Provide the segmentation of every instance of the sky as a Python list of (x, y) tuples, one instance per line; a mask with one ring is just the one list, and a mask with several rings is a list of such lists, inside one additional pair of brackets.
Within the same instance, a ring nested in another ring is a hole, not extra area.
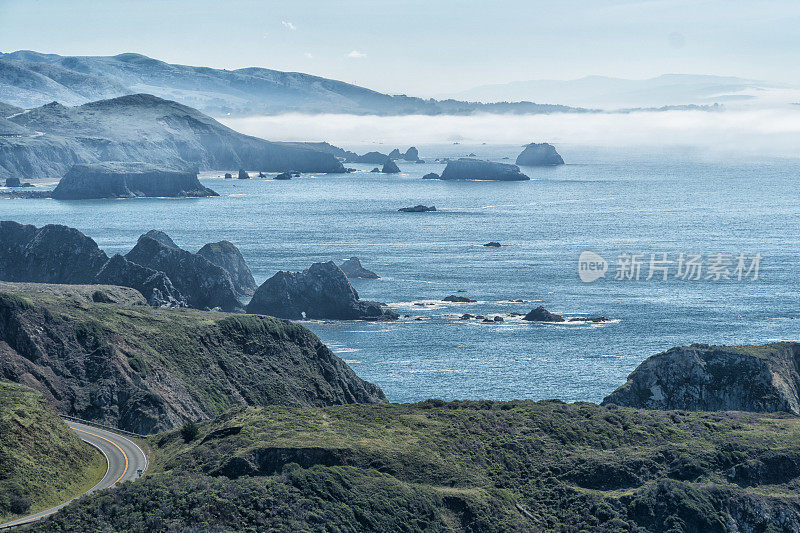
[(310, 73), (354, 83), (384, 92), (427, 97), (456, 92), (480, 85), (537, 79), (575, 79), (589, 74), (640, 79), (671, 73), (731, 75), (774, 82), (800, 83), (800, 69), (796, 68), (800, 43), (800, 3), (796, 0), (645, 0), (551, 0), (544, 2), (536, 0), (342, 0), (332, 1), (177, 0), (0, 0), (0, 51), (29, 50), (66, 55), (111, 55), (124, 52), (136, 52), (173, 63), (229, 68), (253, 66)]

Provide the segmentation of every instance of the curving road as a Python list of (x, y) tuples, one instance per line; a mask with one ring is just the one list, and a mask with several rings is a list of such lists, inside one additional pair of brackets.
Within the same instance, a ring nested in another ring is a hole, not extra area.
[[(146, 471), (148, 464), (146, 453), (129, 438), (110, 431), (82, 424), (69, 420), (65, 420), (69, 427), (75, 431), (81, 439), (99, 449), (106, 458), (108, 466), (106, 474), (99, 483), (83, 494), (87, 494), (112, 487), (120, 482), (137, 479), (140, 472)], [(0, 530), (7, 529), (35, 521), (54, 513), (72, 501), (72, 499), (55, 507), (0, 525)]]

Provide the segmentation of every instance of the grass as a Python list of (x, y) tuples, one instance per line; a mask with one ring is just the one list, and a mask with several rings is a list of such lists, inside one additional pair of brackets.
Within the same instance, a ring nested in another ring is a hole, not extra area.
[(0, 382), (0, 523), (43, 510), (80, 495), (98, 483), (106, 473), (106, 460), (98, 450), (80, 440), (77, 436), (43, 401), (41, 394), (22, 386)]

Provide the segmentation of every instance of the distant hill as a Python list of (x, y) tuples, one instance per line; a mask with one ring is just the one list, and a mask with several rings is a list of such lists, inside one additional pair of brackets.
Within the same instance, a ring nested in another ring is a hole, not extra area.
[(302, 73), (277, 71), (263, 68), (249, 68), (229, 70), (171, 64), (134, 53), (111, 56), (64, 56), (27, 51), (0, 54), (0, 101), (24, 108), (36, 107), (54, 101), (69, 106), (136, 93), (148, 93), (188, 105), (215, 116), (228, 115), (278, 114), (287, 112), (372, 114), (387, 115), (420, 114), (467, 114), (477, 112), (510, 113), (544, 113), (582, 111), (559, 105), (541, 105), (529, 102), (499, 105), (488, 105), (450, 100), (440, 101), (409, 97), (404, 95), (392, 96), (347, 83)]
[(778, 85), (743, 78), (706, 75), (668, 74), (649, 79), (637, 80), (598, 76), (590, 76), (572, 80), (535, 80), (486, 85), (447, 95), (448, 97), (485, 102), (532, 100), (539, 102), (557, 102), (567, 105), (600, 108), (655, 107), (688, 104), (726, 103), (752, 99), (765, 90), (778, 88)]
[(234, 169), (243, 168), (262, 171), (344, 172), (344, 168), (333, 155), (299, 146), (288, 146), (241, 134), (192, 108), (147, 94), (136, 94), (69, 107), (54, 102), (10, 117), (0, 124), (0, 131), (8, 131), (11, 135), (0, 136), (0, 177), (39, 178), (61, 178), (73, 164), (111, 161), (135, 161), (180, 169)]

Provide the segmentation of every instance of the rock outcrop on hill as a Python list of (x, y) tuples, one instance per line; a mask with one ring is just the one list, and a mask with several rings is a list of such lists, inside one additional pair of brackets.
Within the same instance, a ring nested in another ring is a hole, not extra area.
[(6, 119), (18, 125), (41, 134), (6, 137), (0, 137), (0, 177), (39, 178), (63, 177), (73, 165), (117, 161), (146, 163), (158, 167), (206, 170), (226, 168), (256, 168), (264, 171), (345, 172), (342, 164), (331, 154), (298, 146), (288, 146), (241, 134), (192, 108), (147, 94), (133, 94), (72, 107), (68, 107), (54, 102)]
[[(297, 324), (264, 316), (222, 316), (191, 310), (178, 313), (142, 305), (93, 304), (92, 295), (104, 286), (86, 287), (83, 301), (74, 296), (76, 286), (23, 285), (14, 289), (2, 283), (0, 293), (0, 380), (16, 381), (41, 391), (58, 412), (145, 434), (175, 428), (189, 420), (207, 419), (235, 406), (264, 405), (321, 406), (348, 403), (385, 403), (385, 397), (379, 388), (360, 379), (310, 331)], [(124, 289), (108, 287), (110, 294)]]
[(324, 263), (315, 263), (308, 269), (301, 272), (290, 272), (280, 271), (263, 283), (256, 292), (247, 307), (247, 312), (298, 320), (301, 319), (380, 320), (394, 319), (398, 316), (388, 310), (383, 310), (380, 303), (359, 300), (358, 294), (350, 284), (344, 272), (331, 261)]
[(200, 184), (196, 172), (174, 170), (141, 163), (106, 162), (86, 165), (74, 165), (60, 181), (52, 193), (53, 198), (63, 200), (111, 198), (158, 197), (196, 197), (219, 196), (216, 192)]
[(524, 148), (523, 152), (516, 158), (516, 164), (523, 166), (548, 166), (563, 165), (564, 161), (553, 146), (548, 143), (531, 143)]
[(440, 179), (445, 180), (481, 180), (504, 181), (513, 181), (528, 180), (531, 178), (520, 172), (519, 166), (507, 164), (467, 158), (459, 158), (461, 159), (449, 161), (445, 169), (441, 174)]
[(258, 287), (253, 277), (251, 272), (238, 248), (229, 241), (221, 241), (214, 243), (209, 243), (203, 246), (196, 254), (203, 257), (212, 263), (224, 269), (230, 276), (235, 290), (238, 296), (243, 297), (249, 297), (253, 295)]
[(135, 246), (125, 257), (135, 263), (165, 273), (185, 298), (189, 306), (200, 309), (213, 309), (218, 308), (225, 311), (239, 311), (242, 307), (230, 275), (226, 270), (212, 263), (204, 257), (181, 249), (166, 245), (150, 236), (142, 235)]
[(364, 268), (363, 267), (358, 257), (352, 257), (342, 263), (339, 267), (349, 279), (361, 278), (362, 279), (378, 279), (381, 277), (369, 270)]
[(696, 344), (686, 347), (677, 347), (648, 358), (631, 373), (626, 383), (604, 399), (603, 403), (650, 409), (700, 411), (717, 411), (724, 410), (766, 412), (785, 411), (800, 416), (800, 343), (787, 342), (755, 346), (713, 346)]

